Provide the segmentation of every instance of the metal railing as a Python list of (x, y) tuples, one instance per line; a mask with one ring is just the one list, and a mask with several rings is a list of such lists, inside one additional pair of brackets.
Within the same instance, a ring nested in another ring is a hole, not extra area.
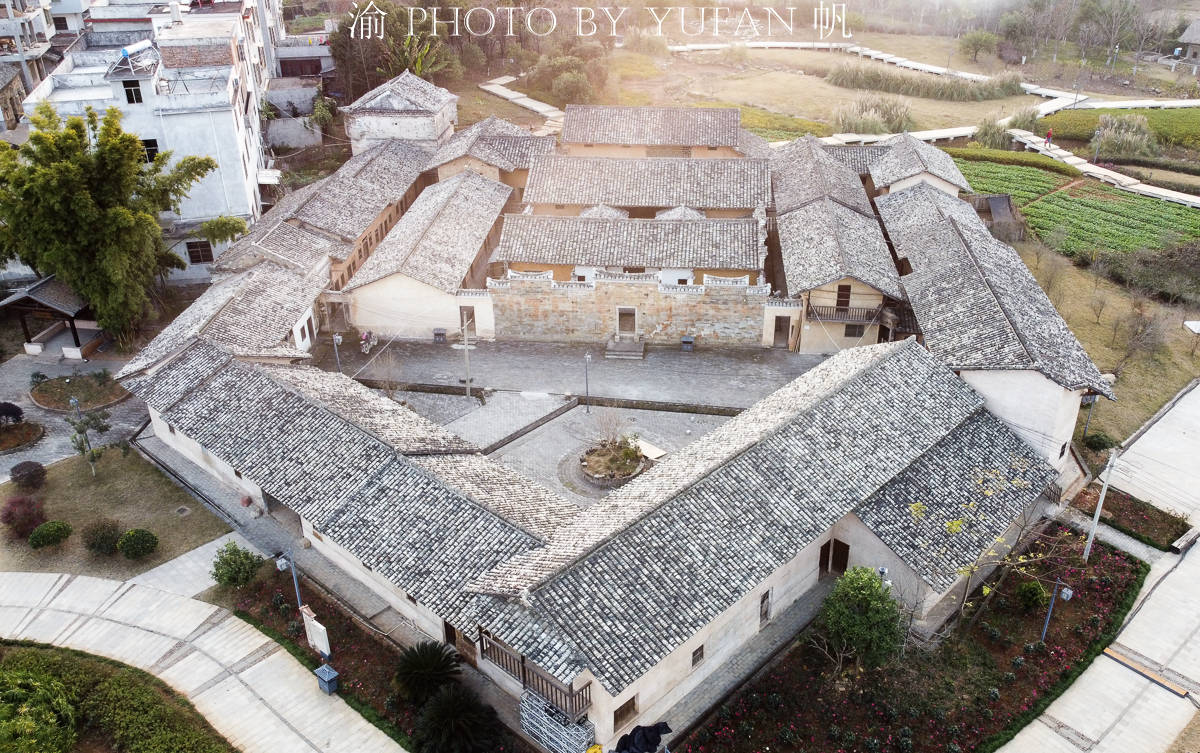
[(880, 305), (873, 308), (810, 305), (807, 312), (808, 318), (826, 322), (871, 324), (877, 317), (881, 309)]
[(485, 631), (480, 630), (480, 651), (483, 656), (522, 683), (522, 687), (530, 689), (551, 703), (573, 720), (578, 720), (584, 716), (591, 703), (590, 694), (590, 683), (579, 689), (572, 689), (564, 685), (535, 664), (528, 663), (522, 655), (497, 640)]

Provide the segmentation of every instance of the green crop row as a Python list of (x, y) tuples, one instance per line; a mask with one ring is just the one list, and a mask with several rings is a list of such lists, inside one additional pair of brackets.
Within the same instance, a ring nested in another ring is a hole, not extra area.
[(1034, 152), (979, 148), (944, 147), (941, 149), (959, 161), (964, 160), (978, 162), (995, 163), (1001, 165), (1015, 165), (1039, 168), (1071, 177), (1079, 177), (1083, 174), (1078, 168)]
[(1068, 183), (1070, 178), (1038, 168), (1015, 165), (1007, 165), (956, 158), (956, 163), (971, 187), (977, 193), (992, 194), (1011, 194), (1018, 206), (1023, 206)]
[(1067, 255), (1100, 250), (1127, 252), (1143, 248), (1160, 249), (1177, 239), (1189, 240), (1200, 237), (1200, 212), (1191, 208), (1125, 192), (1103, 185), (1098, 184), (1074, 188), (1053, 194), (1023, 207), (1022, 212), (1032, 229), (1044, 240), (1061, 228), (1064, 235), (1061, 251)]

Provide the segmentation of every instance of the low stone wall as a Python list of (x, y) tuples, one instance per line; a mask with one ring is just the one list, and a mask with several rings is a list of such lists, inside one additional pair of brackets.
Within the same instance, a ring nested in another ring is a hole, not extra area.
[(554, 283), (543, 280), (507, 280), (489, 283), (495, 318), (495, 336), (497, 340), (525, 340), (555, 342), (604, 342), (617, 331), (617, 307), (635, 307), (637, 332), (650, 344), (678, 344), (684, 335), (695, 336), (697, 346), (710, 345), (760, 347), (762, 338), (763, 308), (767, 295), (761, 289), (740, 287), (689, 286), (687, 291), (640, 282)]

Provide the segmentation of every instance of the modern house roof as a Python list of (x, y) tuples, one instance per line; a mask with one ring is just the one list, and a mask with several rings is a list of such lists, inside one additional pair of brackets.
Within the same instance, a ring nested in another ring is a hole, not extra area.
[(87, 308), (87, 303), (69, 286), (51, 275), (17, 291), (0, 301), (0, 309), (21, 301), (31, 301), (59, 312), (72, 318)]
[(877, 207), (898, 255), (908, 259), (913, 270), (901, 280), (921, 328), (927, 348), (954, 369), (1035, 370), (1067, 389), (1088, 389), (1111, 398), (1115, 394), (1014, 249), (995, 239), (967, 204), (927, 185), (917, 185), (876, 199)]
[(341, 108), (343, 111), (355, 114), (371, 112), (376, 113), (434, 113), (449, 105), (456, 103), (458, 96), (407, 71), (400, 75), (368, 92), (352, 103)]
[(452, 292), (460, 287), (503, 209), (512, 191), (510, 187), (468, 170), (426, 188), (343, 289), (349, 291), (395, 274), (401, 274), (443, 291)]
[(884, 236), (874, 215), (865, 215), (831, 198), (821, 198), (779, 215), (777, 220), (780, 249), (788, 295), (795, 296), (800, 293), (843, 278), (854, 278), (895, 299), (903, 299), (899, 277)]
[(556, 145), (555, 136), (532, 136), (529, 131), (503, 120), (490, 116), (488, 118), (456, 133), (445, 144), (440, 147), (427, 164), (426, 169), (432, 169), (465, 156), (469, 156), (505, 171), (528, 169), (534, 156), (553, 153)]
[(637, 266), (666, 268), (762, 270), (766, 253), (765, 233), (758, 219), (606, 219), (536, 215), (506, 215), (499, 245), (492, 257), (493, 261), (596, 266)]
[(736, 148), (741, 144), (740, 127), (740, 111), (735, 108), (649, 107), (590, 105), (567, 105), (561, 134), (563, 143), (619, 145), (686, 146), (724, 146)]
[[(498, 615), (491, 627), (518, 651), (566, 682), (584, 666), (615, 696), (846, 516), (855, 513), (937, 592), (952, 586), (961, 568), (1002, 535), (1057, 474), (985, 407), (979, 396), (913, 340), (843, 351), (610, 495), (553, 536), (547, 545), (522, 554), (484, 579), (506, 572), (510, 588), (527, 589), (528, 614), (548, 616), (539, 621), (511, 611)], [(949, 534), (946, 523), (961, 519), (971, 535)], [(919, 516), (909, 508), (915, 500), (925, 505)]]
[(534, 157), (523, 199), (532, 204), (598, 205), (603, 204), (620, 207), (669, 207), (684, 206), (701, 209), (750, 209), (767, 205), (770, 193), (768, 161), (755, 159), (623, 158), (593, 158), (558, 156)]
[(888, 152), (872, 163), (870, 167), (870, 174), (875, 186), (881, 188), (923, 173), (929, 173), (963, 190), (970, 190), (969, 185), (953, 160), (947, 153), (906, 133), (892, 137), (882, 144), (888, 147)]
[(829, 198), (868, 216), (874, 216), (869, 199), (857, 173), (828, 154), (823, 145), (815, 137), (807, 136), (775, 149), (771, 162), (773, 195), (777, 214), (781, 215), (818, 199)]

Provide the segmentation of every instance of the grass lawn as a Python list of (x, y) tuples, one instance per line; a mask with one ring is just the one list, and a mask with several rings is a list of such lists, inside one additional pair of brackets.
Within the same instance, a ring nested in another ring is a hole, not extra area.
[[(134, 452), (122, 458), (120, 451), (110, 448), (102, 457), (93, 480), (88, 464), (78, 456), (47, 466), (46, 485), (34, 494), (44, 500), (47, 520), (66, 520), (74, 529), (69, 539), (59, 546), (33, 550), (24, 542), (7, 538), (7, 530), (0, 534), (5, 543), (0, 549), (0, 570), (85, 573), (89, 575), (124, 580), (182, 554), (229, 531), (225, 523), (175, 485), (153, 465)], [(157, 551), (140, 560), (129, 560), (120, 555), (103, 556), (90, 553), (83, 544), (82, 531), (89, 524), (104, 517), (116, 519), (124, 529), (139, 527), (152, 531), (160, 539)], [(0, 484), (0, 500), (20, 493), (12, 483)], [(183, 505), (190, 509), (182, 518), (175, 510)]]
[[(1110, 486), (1107, 493), (1101, 515), (1102, 520), (1118, 530), (1163, 551), (1168, 551), (1171, 544), (1190, 529), (1190, 524), (1185, 516), (1169, 513)], [(1072, 502), (1072, 506), (1092, 516), (1101, 490), (1100, 484), (1093, 483), (1079, 493)]]
[(285, 22), (286, 31), (290, 34), (301, 34), (322, 31), (324, 28), (324, 22), (332, 16), (328, 13), (316, 13), (318, 14), (297, 17)]
[(1067, 548), (1027, 566), (1041, 582), (1059, 575), (1076, 591), (1071, 601), (1057, 603), (1045, 644), (1038, 642), (1046, 612), (1043, 606), (1025, 610), (1016, 590), (1031, 577), (1013, 572), (1000, 584), (973, 627), (964, 622), (935, 649), (910, 648), (882, 669), (858, 672), (851, 666), (838, 676), (829, 661), (802, 634), (790, 652), (714, 712), (677, 750), (681, 753), (756, 753), (769, 750), (837, 751), (846, 753), (899, 752), (932, 753), (989, 750), (1028, 723), (1055, 697), (1062, 692), (1113, 638), (1143, 582), (1147, 566), (1105, 545), (1095, 550), (1086, 566), (1078, 559), (1083, 547), (1082, 537), (1073, 535)]
[(1194, 108), (1174, 109), (1139, 109), (1117, 110), (1110, 109), (1082, 110), (1066, 110), (1038, 120), (1036, 134), (1043, 135), (1048, 127), (1052, 127), (1057, 138), (1082, 141), (1089, 141), (1095, 132), (1101, 116), (1141, 115), (1147, 119), (1149, 126), (1161, 143), (1200, 150), (1200, 113)]
[(45, 380), (32, 389), (31, 393), (36, 402), (46, 407), (61, 410), (70, 410), (70, 397), (76, 397), (80, 403), (80, 409), (85, 411), (120, 400), (129, 394), (126, 390), (113, 380), (107, 370), (91, 374), (77, 374)]
[(492, 116), (523, 126), (541, 126), (545, 121), (544, 117), (501, 98), (479, 89), (478, 84), (485, 79), (473, 80), (465, 78), (458, 84), (448, 87), (450, 91), (460, 97), (458, 105), (459, 130)]
[[(1152, 302), (1147, 305), (1149, 310), (1169, 318), (1166, 349), (1156, 354), (1135, 358), (1125, 369), (1114, 387), (1119, 399), (1115, 402), (1102, 399), (1096, 402), (1089, 432), (1103, 431), (1119, 441), (1128, 437), (1179, 391), (1200, 373), (1200, 354), (1189, 355), (1193, 338), (1182, 326), (1185, 310)], [(1102, 372), (1110, 372), (1122, 356), (1123, 332), (1113, 337), (1113, 324), (1130, 315), (1135, 298), (1129, 291), (1085, 269), (1066, 263), (1057, 269), (1050, 262), (1039, 262), (1036, 241), (1017, 244), (1018, 250), (1033, 274), (1044, 287), (1050, 287), (1049, 295), (1073, 332)], [(1106, 297), (1109, 303), (1098, 320), (1089, 305), (1094, 294)], [(1088, 413), (1085, 409), (1080, 411), (1076, 434), (1078, 440)], [(1047, 282), (1056, 274), (1058, 278), (1051, 286)], [(1053, 254), (1047, 250), (1042, 254), (1048, 257)]]

